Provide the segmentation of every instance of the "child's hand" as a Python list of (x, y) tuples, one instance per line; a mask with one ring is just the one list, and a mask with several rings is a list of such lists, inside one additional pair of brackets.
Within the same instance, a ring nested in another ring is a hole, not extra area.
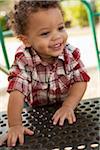
[(8, 132), (5, 136), (3, 140), (2, 138), (2, 143), (0, 143), (2, 145), (4, 141), (8, 140), (7, 141), (7, 146), (11, 146), (12, 147), (16, 145), (17, 140), (19, 140), (19, 144), (20, 142), (21, 146), (24, 142), (24, 134), (33, 135), (33, 131), (31, 131), (31, 130), (20, 125), (16, 126), (10, 127)]
[(59, 120), (59, 125), (61, 125), (61, 127), (64, 123), (65, 119), (68, 119), (69, 124), (71, 124), (75, 122), (76, 122), (76, 118), (74, 112), (74, 110), (73, 109), (63, 105), (61, 108), (56, 111), (52, 118), (53, 119), (53, 123), (55, 126), (58, 122)]

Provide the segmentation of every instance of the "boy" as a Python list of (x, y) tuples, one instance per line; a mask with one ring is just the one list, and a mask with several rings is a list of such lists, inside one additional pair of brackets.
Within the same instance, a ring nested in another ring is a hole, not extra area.
[(62, 12), (58, 2), (56, 1), (40, 1), (21, 0), (15, 7), (14, 18), (14, 28), (18, 38), (23, 42), (23, 46), (19, 47), (16, 53), (14, 62), (10, 71), (9, 78), (8, 77), (9, 82), (8, 91), (10, 94), (8, 106), (8, 117), (9, 129), (7, 137), (7, 142), (8, 146), (15, 146), (18, 138), (20, 144), (24, 144), (24, 134), (32, 135), (33, 133), (32, 131), (22, 126), (21, 114), (23, 107), (25, 101), (29, 103), (29, 105), (34, 106), (45, 105), (57, 102), (62, 101), (62, 106), (55, 113), (52, 118), (54, 125), (58, 124), (62, 126), (66, 118), (70, 124), (75, 123), (76, 119), (74, 112), (74, 110), (80, 101), (86, 89), (87, 85), (87, 81), (89, 81), (89, 77), (86, 72), (83, 64), (80, 59), (79, 50), (66, 42), (67, 36), (65, 29)]

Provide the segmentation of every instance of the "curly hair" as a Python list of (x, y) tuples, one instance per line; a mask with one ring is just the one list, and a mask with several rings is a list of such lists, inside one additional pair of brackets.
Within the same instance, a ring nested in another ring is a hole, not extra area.
[(61, 8), (58, 0), (19, 0), (19, 2), (15, 4), (14, 9), (12, 22), (12, 26), (14, 30), (17, 35), (22, 34), (24, 35), (28, 33), (26, 32), (27, 28), (27, 24), (29, 17), (30, 14), (34, 12), (36, 12), (40, 9), (58, 8), (61, 10), (62, 13), (62, 9)]

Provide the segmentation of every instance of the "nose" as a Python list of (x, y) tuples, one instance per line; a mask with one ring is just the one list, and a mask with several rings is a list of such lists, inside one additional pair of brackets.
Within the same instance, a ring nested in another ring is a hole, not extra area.
[(62, 38), (61, 34), (57, 31), (55, 31), (54, 33), (53, 31), (52, 37), (52, 41), (56, 41), (60, 39), (62, 39)]

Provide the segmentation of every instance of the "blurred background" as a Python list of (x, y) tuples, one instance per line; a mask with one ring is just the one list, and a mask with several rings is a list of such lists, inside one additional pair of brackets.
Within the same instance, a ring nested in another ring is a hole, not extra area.
[[(100, 0), (61, 0), (61, 6), (64, 12), (64, 18), (67, 34), (68, 32), (68, 42), (73, 45), (79, 48), (81, 53), (81, 59), (82, 59), (91, 78), (90, 82), (88, 83), (88, 87), (83, 99), (93, 98), (96, 97), (100, 97), (100, 67), (98, 63), (98, 58), (100, 63), (100, 54), (98, 53), (98, 49), (100, 49), (100, 13)], [(7, 78), (8, 69), (9, 69), (12, 64), (14, 59), (14, 55), (16, 50), (21, 43), (15, 36), (11, 28), (9, 13), (10, 15), (13, 8), (15, 0), (0, 0), (0, 83), (1, 81), (0, 88), (0, 110), (6, 110), (8, 101), (8, 94), (6, 91), (8, 83)], [(95, 33), (96, 35), (96, 42), (95, 39)], [(90, 10), (88, 9), (91, 8)], [(94, 15), (95, 17), (92, 16)], [(94, 29), (93, 27), (94, 24)], [(94, 30), (95, 27), (95, 32)]]

